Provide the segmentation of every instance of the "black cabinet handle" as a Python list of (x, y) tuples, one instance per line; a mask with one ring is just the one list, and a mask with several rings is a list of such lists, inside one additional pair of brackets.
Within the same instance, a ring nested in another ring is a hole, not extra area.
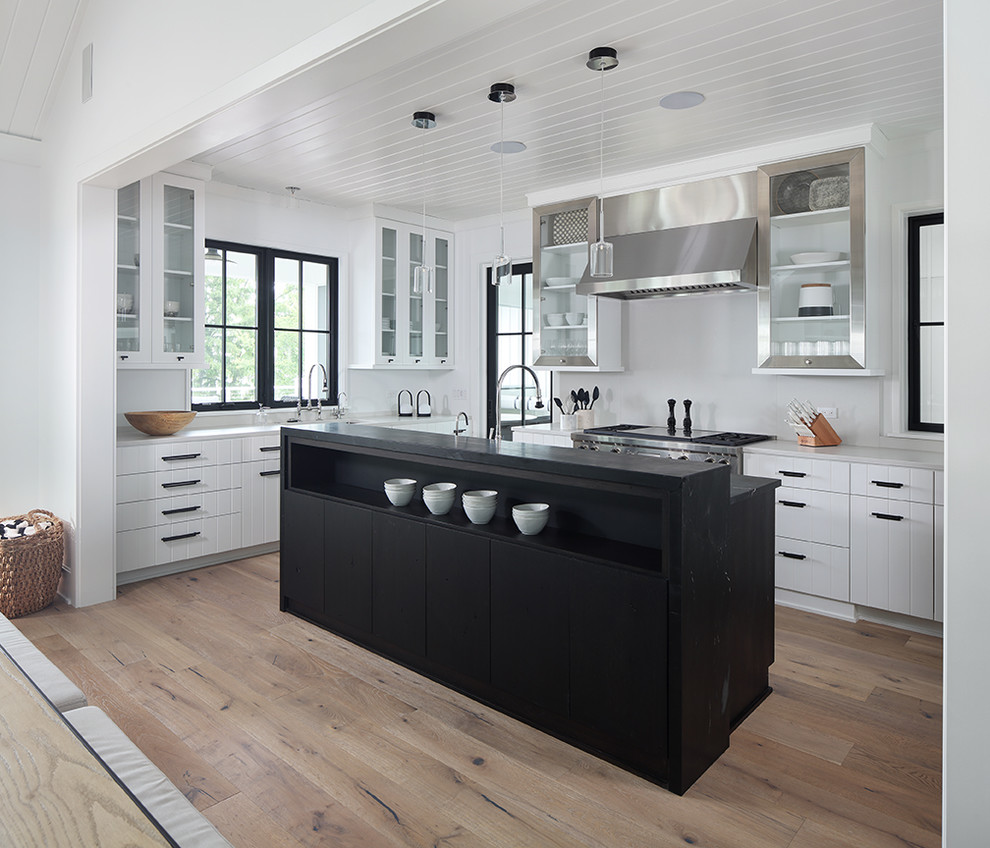
[(200, 535), (201, 531), (194, 531), (194, 532), (164, 537), (160, 538), (162, 542), (168, 542), (190, 538)]
[(280, 451), (280, 445), (270, 446), (260, 447), (259, 450), (261, 452), (275, 452)]
[(791, 471), (779, 470), (778, 473), (783, 476), (788, 477), (803, 478), (807, 476), (807, 474), (803, 472), (795, 472)]
[(280, 474), (280, 468), (275, 470), (265, 471), (259, 472), (259, 476), (265, 477), (268, 476), (274, 476)]
[(779, 505), (780, 504), (788, 507), (803, 508), (807, 506), (806, 503), (782, 500), (778, 500)]
[(162, 460), (167, 462), (174, 461), (188, 460), (200, 457), (201, 453), (193, 453), (189, 454), (175, 455), (167, 456), (163, 456)]
[(176, 482), (163, 483), (162, 486), (164, 488), (173, 488), (189, 486), (195, 485), (201, 482), (201, 480), (198, 479), (194, 480), (190, 480), (186, 481)]
[(785, 551), (778, 551), (778, 555), (788, 558), (799, 560), (804, 560), (807, 558), (806, 555), (798, 554)]
[(196, 511), (202, 508), (200, 504), (196, 506), (191, 506), (180, 508), (174, 508), (160, 511), (162, 515), (169, 515)]
[(895, 482), (872, 480), (871, 483), (879, 487), (897, 489), (901, 488), (905, 485), (899, 482)]
[(899, 521), (903, 520), (904, 516), (900, 515), (886, 514), (885, 513), (873, 512), (872, 515), (880, 519), (894, 521)]

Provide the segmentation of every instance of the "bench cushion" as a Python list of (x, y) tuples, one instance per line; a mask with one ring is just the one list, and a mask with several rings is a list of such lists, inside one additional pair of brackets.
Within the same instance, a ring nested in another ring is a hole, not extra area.
[(10, 620), (0, 613), (0, 644), (25, 673), (53, 704), (61, 712), (86, 706), (87, 700), (83, 692), (35, 646), (31, 643)]
[(64, 713), (66, 719), (178, 845), (182, 848), (233, 848), (230, 844), (215, 828), (113, 722), (102, 710), (91, 705)]

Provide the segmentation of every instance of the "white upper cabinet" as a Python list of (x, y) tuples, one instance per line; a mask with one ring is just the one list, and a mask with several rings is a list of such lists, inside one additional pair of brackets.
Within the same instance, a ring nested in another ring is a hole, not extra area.
[(117, 231), (117, 344), (118, 364), (122, 366), (147, 364), (197, 367), (204, 364), (204, 247), (205, 239), (203, 185), (201, 181), (170, 174), (159, 174), (118, 190)]

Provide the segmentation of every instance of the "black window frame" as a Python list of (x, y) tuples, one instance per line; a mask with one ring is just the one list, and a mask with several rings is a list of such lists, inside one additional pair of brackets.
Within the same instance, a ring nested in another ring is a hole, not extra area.
[[(270, 408), (287, 408), (297, 405), (296, 395), (286, 400), (274, 397), (274, 362), (275, 350), (274, 299), (275, 259), (324, 264), (328, 267), (327, 330), (312, 330), (298, 329), (300, 352), (299, 359), (299, 396), (302, 397), (305, 364), (302, 357), (302, 342), (306, 333), (328, 335), (327, 397), (334, 399), (338, 397), (339, 347), (339, 263), (337, 258), (214, 239), (205, 239), (205, 248), (219, 250), (225, 256), (227, 251), (256, 255), (258, 264), (257, 321), (258, 343), (256, 361), (258, 398), (252, 401), (222, 402), (205, 404), (193, 403), (191, 408), (197, 411), (230, 411), (256, 409), (261, 405)], [(244, 329), (241, 325), (217, 324), (206, 323), (205, 328)], [(220, 387), (225, 385), (225, 363), (221, 371)], [(226, 292), (224, 292), (223, 307), (226, 321)], [(301, 299), (302, 273), (299, 279)]]
[(926, 322), (921, 320), (920, 234), (923, 227), (944, 224), (944, 211), (910, 216), (907, 220), (907, 256), (908, 320), (907, 335), (908, 369), (908, 431), (944, 433), (944, 423), (921, 421), (921, 328), (928, 326), (944, 326), (944, 322)]
[[(486, 420), (486, 432), (491, 433), (495, 425), (495, 411), (498, 376), (498, 337), (508, 335), (520, 337), (520, 362), (525, 348), (524, 337), (534, 335), (533, 327), (527, 332), (524, 324), (519, 332), (498, 332), (498, 287), (491, 285), (492, 268), (487, 266), (486, 271)], [(525, 402), (520, 404), (520, 421), (503, 421), (503, 429), (530, 423), (542, 423), (552, 421), (553, 412), (550, 397), (553, 391), (553, 371), (548, 369), (547, 396), (544, 409), (537, 414), (530, 413)], [(512, 263), (510, 276), (528, 276), (532, 283), (533, 267), (532, 261)], [(523, 400), (530, 389), (524, 380), (522, 384)]]

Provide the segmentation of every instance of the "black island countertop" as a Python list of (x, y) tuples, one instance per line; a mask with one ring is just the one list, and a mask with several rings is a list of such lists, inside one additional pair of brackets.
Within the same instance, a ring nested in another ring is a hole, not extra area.
[[(726, 466), (603, 453), (333, 422), (282, 427), (281, 607), (681, 794), (727, 748), (730, 730), (768, 694), (768, 669), (773, 656), (773, 480), (732, 475)], [(437, 516), (426, 510), (419, 492), (423, 484), (452, 481), (458, 490), (493, 489), (499, 493), (496, 515), (487, 525), (472, 525), (457, 499), (449, 514)], [(522, 536), (511, 519), (511, 506), (524, 502), (550, 503), (549, 525), (536, 536)], [(384, 494), (382, 482), (396, 476), (418, 480), (417, 495), (406, 507), (393, 507)]]

